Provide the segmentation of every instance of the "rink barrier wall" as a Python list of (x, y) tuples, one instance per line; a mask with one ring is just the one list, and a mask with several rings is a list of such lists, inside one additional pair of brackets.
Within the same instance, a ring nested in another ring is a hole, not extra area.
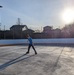
[[(74, 38), (67, 38), (63, 39), (33, 39), (34, 44), (39, 45), (74, 45)], [(28, 44), (28, 40), (26, 39), (12, 39), (10, 40), (0, 40), (0, 46), (4, 46), (13, 45), (27, 45)]]

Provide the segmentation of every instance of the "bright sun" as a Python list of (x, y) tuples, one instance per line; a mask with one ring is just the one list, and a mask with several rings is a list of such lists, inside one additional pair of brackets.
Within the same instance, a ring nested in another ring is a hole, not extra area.
[(74, 22), (74, 10), (70, 8), (66, 9), (62, 12), (62, 17), (63, 21), (67, 24)]

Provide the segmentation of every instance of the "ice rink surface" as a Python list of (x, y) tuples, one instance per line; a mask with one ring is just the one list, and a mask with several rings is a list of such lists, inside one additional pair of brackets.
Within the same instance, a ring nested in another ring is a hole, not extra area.
[(35, 55), (33, 50), (31, 47), (30, 53), (26, 55), (25, 54), (27, 50), (27, 46), (2, 46), (4, 47), (0, 47), (0, 75), (74, 75), (74, 48), (72, 47), (67, 47), (61, 46), (63, 47), (57, 46), (35, 46), (36, 49), (38, 53), (39, 54)]

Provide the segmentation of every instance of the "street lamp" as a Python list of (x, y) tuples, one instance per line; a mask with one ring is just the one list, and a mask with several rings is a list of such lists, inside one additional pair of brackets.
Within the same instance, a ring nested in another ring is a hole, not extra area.
[(0, 8), (4, 7), (0, 5)]

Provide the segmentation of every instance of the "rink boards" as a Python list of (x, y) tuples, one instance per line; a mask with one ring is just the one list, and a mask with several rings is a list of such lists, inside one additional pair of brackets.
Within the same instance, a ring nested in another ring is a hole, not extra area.
[[(34, 44), (43, 45), (49, 45), (47, 44), (54, 45), (66, 45), (64, 44), (69, 45), (73, 45), (74, 43), (74, 38), (68, 38), (62, 39), (58, 38), (60, 39), (33, 39)], [(10, 40), (0, 40), (0, 45), (17, 45), (21, 44), (25, 45), (28, 44), (28, 40), (26, 39), (12, 39)]]

